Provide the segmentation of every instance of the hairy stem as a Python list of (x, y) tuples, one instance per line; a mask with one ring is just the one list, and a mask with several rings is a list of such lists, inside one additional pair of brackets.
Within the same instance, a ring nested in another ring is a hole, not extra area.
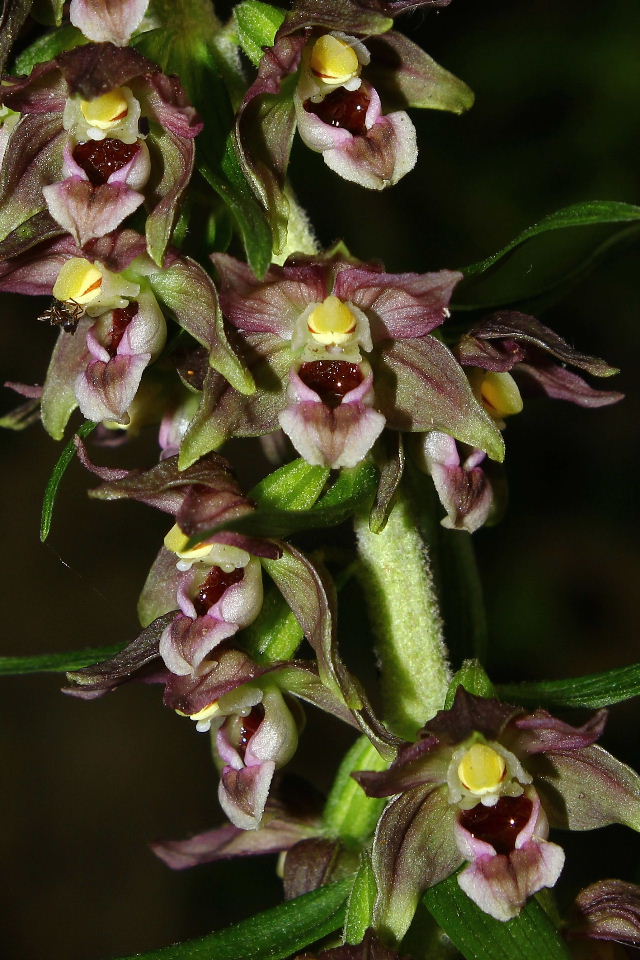
[(379, 534), (371, 533), (365, 516), (356, 521), (356, 531), (362, 563), (360, 576), (365, 590), (371, 620), (376, 637), (382, 677), (381, 682), (385, 721), (393, 732), (412, 740), (421, 726), (443, 706), (451, 675), (442, 633), (442, 622), (430, 564), (429, 551), (417, 528), (411, 504), (405, 492), (401, 489), (386, 526)]

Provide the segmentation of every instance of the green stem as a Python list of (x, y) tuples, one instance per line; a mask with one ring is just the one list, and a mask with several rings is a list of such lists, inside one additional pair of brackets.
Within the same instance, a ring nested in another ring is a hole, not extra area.
[(366, 516), (356, 520), (356, 531), (362, 563), (361, 577), (376, 638), (382, 676), (381, 683), (385, 720), (393, 732), (412, 740), (418, 731), (443, 705), (451, 677), (442, 632), (442, 622), (430, 564), (429, 551), (417, 528), (412, 506), (402, 487), (387, 524), (379, 534), (371, 533)]

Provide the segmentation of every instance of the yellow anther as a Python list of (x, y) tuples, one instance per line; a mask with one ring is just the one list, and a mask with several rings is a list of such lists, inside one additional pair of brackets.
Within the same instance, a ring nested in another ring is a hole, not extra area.
[(506, 767), (505, 759), (494, 749), (484, 744), (476, 743), (465, 753), (458, 766), (458, 776), (464, 787), (472, 793), (479, 796), (492, 792), (498, 787), (504, 778)]
[(325, 345), (340, 344), (348, 340), (355, 330), (356, 326), (356, 318), (348, 306), (332, 294), (325, 299), (323, 303), (314, 309), (309, 316), (307, 322), (309, 330), (316, 341)]
[(482, 402), (491, 415), (498, 418), (503, 418), (521, 412), (523, 408), (523, 402), (517, 385), (510, 373), (502, 372), (489, 372), (482, 377), (479, 390)]
[(346, 42), (330, 34), (326, 34), (320, 37), (314, 44), (310, 60), (310, 69), (316, 77), (327, 84), (344, 84), (357, 75), (360, 68), (360, 63), (357, 55), (353, 48)]
[(187, 716), (195, 722), (199, 722), (211, 719), (218, 713), (221, 711), (217, 701), (215, 701), (194, 714), (187, 714), (180, 710), (176, 709), (175, 712), (181, 716)]
[(57, 299), (64, 302), (72, 302), (82, 305), (89, 304), (99, 296), (103, 280), (103, 276), (99, 268), (89, 261), (83, 258), (74, 257), (65, 262), (59, 273), (53, 288), (53, 296)]
[(109, 130), (125, 119), (128, 113), (128, 102), (121, 88), (116, 88), (89, 101), (83, 99), (80, 104), (81, 112), (88, 124), (101, 130)]
[(187, 549), (188, 538), (176, 523), (166, 535), (164, 539), (164, 544), (167, 549), (177, 555), (180, 559), (187, 560), (199, 560), (206, 556), (210, 553), (212, 548), (210, 543), (200, 543), (192, 548)]

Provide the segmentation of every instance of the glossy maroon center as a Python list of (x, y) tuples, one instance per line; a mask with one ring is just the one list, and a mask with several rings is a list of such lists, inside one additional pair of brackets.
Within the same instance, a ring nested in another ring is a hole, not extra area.
[(256, 704), (247, 716), (240, 718), (239, 737), (239, 741), (236, 748), (241, 758), (244, 760), (246, 749), (251, 738), (253, 737), (263, 720), (265, 715), (265, 711), (262, 704)]
[(112, 357), (116, 355), (117, 350), (129, 324), (136, 315), (138, 311), (138, 301), (132, 301), (124, 308), (120, 308), (112, 310), (112, 325), (109, 334), (109, 340), (106, 348)]
[(338, 407), (344, 396), (363, 382), (364, 376), (358, 364), (335, 360), (319, 360), (302, 364), (298, 371), (298, 375), (303, 383), (319, 395), (323, 403), (332, 408)]
[(533, 805), (531, 801), (523, 795), (519, 797), (501, 797), (493, 807), (487, 807), (480, 803), (471, 809), (463, 812), (460, 817), (460, 824), (476, 838), (492, 845), (498, 854), (508, 854), (514, 850), (517, 837), (530, 818)]
[(367, 130), (365, 121), (370, 99), (361, 88), (355, 91), (349, 91), (344, 88), (339, 88), (325, 97), (321, 102), (315, 103), (311, 100), (305, 101), (304, 106), (305, 110), (314, 114), (325, 123), (331, 126), (345, 129), (352, 134), (358, 136), (366, 135)]
[(223, 571), (219, 566), (213, 566), (200, 588), (193, 602), (197, 616), (205, 616), (210, 608), (216, 603), (230, 586), (241, 581), (244, 575), (244, 568), (240, 567), (228, 572)]
[(105, 184), (111, 175), (124, 167), (135, 155), (138, 149), (138, 143), (127, 144), (117, 139), (111, 138), (106, 138), (102, 140), (91, 140), (77, 145), (73, 150), (72, 154), (75, 161), (84, 171), (92, 185), (97, 186)]

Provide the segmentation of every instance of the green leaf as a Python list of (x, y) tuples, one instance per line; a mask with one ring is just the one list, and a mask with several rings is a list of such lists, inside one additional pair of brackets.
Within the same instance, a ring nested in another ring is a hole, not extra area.
[[(339, 928), (343, 924), (346, 902), (353, 879), (349, 878), (328, 885), (252, 917), (224, 930), (190, 941), (135, 956), (136, 960), (253, 960), (281, 960), (294, 954)], [(119, 960), (134, 960), (133, 956)]]
[(548, 705), (553, 707), (598, 708), (622, 702), (640, 695), (640, 662), (631, 665), (599, 673), (561, 680), (501, 685), (497, 688), (499, 695), (503, 699), (528, 706)]
[(200, 172), (229, 208), (243, 240), (249, 264), (258, 277), (263, 276), (271, 261), (272, 241), (271, 230), (262, 207), (253, 192), (242, 170), (234, 142), (234, 111), (232, 103), (246, 86), (240, 67), (224, 38), (221, 27), (208, 0), (156, 0), (153, 11), (160, 28), (139, 35), (133, 42), (143, 53), (160, 64), (165, 71), (179, 76), (205, 125), (196, 142), (196, 162)]
[(264, 663), (291, 659), (303, 640), (304, 633), (296, 617), (278, 590), (272, 589), (266, 592), (260, 613), (255, 621), (243, 631), (241, 637), (243, 649), (254, 659)]
[(256, 67), (260, 64), (263, 53), (263, 47), (273, 46), (276, 33), (284, 20), (286, 11), (258, 0), (246, 0), (233, 9), (236, 22), (239, 42), (244, 52)]
[(0, 657), (0, 674), (5, 676), (38, 673), (65, 673), (69, 671), (74, 671), (112, 657), (123, 649), (121, 645), (98, 648), (87, 648), (82, 650), (27, 656), (14, 656)]
[(288, 510), (263, 508), (259, 507), (256, 511), (224, 524), (202, 531), (189, 539), (188, 546), (192, 547), (222, 530), (231, 530), (253, 536), (272, 537), (286, 537), (296, 532), (339, 525), (372, 501), (375, 492), (377, 480), (377, 470), (371, 463), (362, 463), (356, 467), (342, 471), (339, 478), (317, 504), (309, 509)]
[(640, 207), (617, 201), (588, 201), (564, 208), (549, 215), (523, 231), (497, 253), (463, 269), (465, 278), (456, 290), (454, 308), (459, 309), (484, 309), (531, 300), (548, 294), (571, 280), (575, 281), (594, 263), (596, 256), (606, 253), (615, 242), (629, 242), (640, 236)]
[(362, 770), (382, 771), (388, 767), (389, 762), (382, 757), (367, 737), (361, 736), (353, 745), (343, 759), (328, 797), (323, 816), (325, 828), (330, 835), (352, 844), (361, 844), (372, 835), (386, 803), (386, 799), (368, 797), (358, 783), (351, 775), (353, 771)]
[(549, 917), (535, 899), (531, 900), (517, 917), (507, 922), (500, 922), (481, 911), (459, 887), (456, 876), (452, 876), (433, 887), (424, 895), (423, 902), (447, 935), (467, 960), (569, 960), (570, 955), (566, 946)]
[(452, 678), (445, 701), (445, 709), (450, 709), (453, 704), (457, 688), (462, 685), (468, 692), (481, 697), (495, 697), (495, 688), (482, 666), (478, 660), (471, 659), (464, 661), (462, 666)]
[(34, 0), (31, 10), (31, 16), (40, 23), (47, 26), (53, 26), (60, 27), (62, 20), (64, 9), (65, 0)]
[(38, 38), (15, 58), (15, 72), (19, 74), (30, 74), (34, 66), (53, 59), (61, 53), (88, 42), (79, 29), (69, 24)]
[(349, 944), (360, 944), (367, 930), (371, 925), (374, 906), (377, 894), (377, 886), (369, 854), (363, 850), (358, 871), (355, 878), (348, 902), (342, 941)]
[(328, 468), (308, 464), (304, 459), (300, 458), (281, 467), (266, 477), (250, 491), (249, 498), (255, 501), (260, 508), (280, 508), (292, 510), (307, 509), (313, 506), (322, 492), (330, 473)]
[[(69, 465), (76, 455), (75, 438), (74, 436), (65, 447), (54, 468), (47, 484), (43, 501), (40, 529), (40, 539), (43, 543), (48, 537), (51, 526), (54, 507), (61, 481)], [(95, 428), (97, 424), (91, 421), (86, 421), (78, 430), (76, 436), (84, 440)]]

